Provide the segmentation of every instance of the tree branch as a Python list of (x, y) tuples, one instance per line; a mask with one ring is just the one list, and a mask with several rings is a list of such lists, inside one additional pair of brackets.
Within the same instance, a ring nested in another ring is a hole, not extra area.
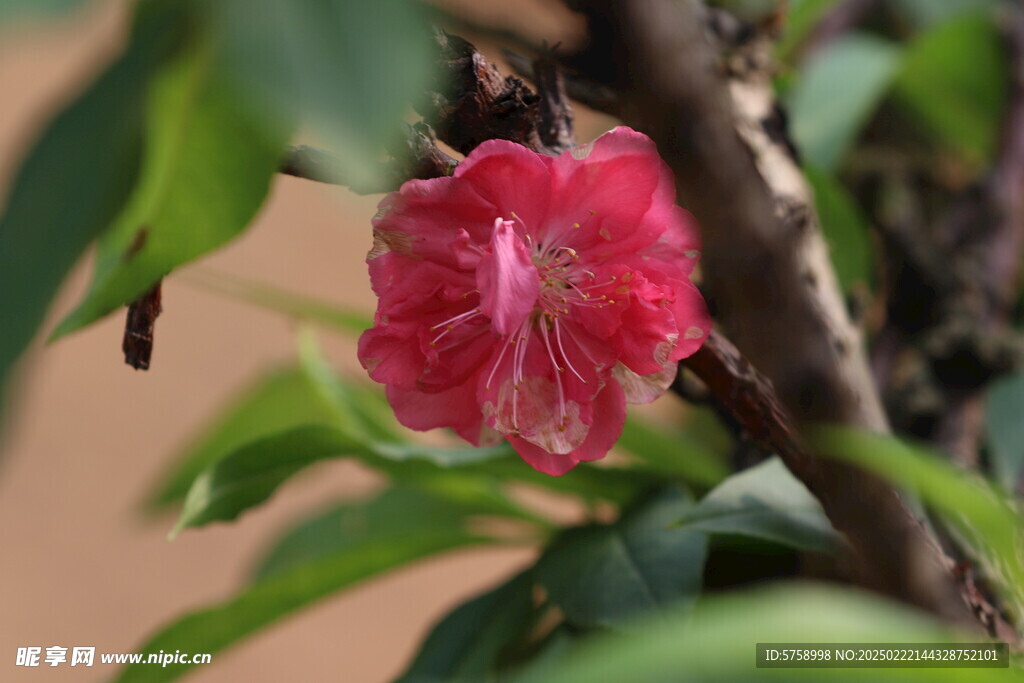
[[(714, 403), (741, 431), (741, 436), (764, 452), (777, 454), (787, 466), (819, 499), (828, 492), (828, 474), (824, 471), (831, 463), (820, 460), (809, 451), (789, 413), (779, 399), (769, 379), (762, 375), (719, 331), (713, 331), (701, 349), (681, 363), (704, 383)], [(971, 574), (951, 559), (944, 556), (936, 542), (932, 541), (932, 554), (942, 559), (942, 567), (960, 585), (960, 597), (991, 635), (1013, 643), (1020, 643), (1019, 637), (975, 583)]]
[(574, 121), (573, 113), (566, 94), (565, 83), (552, 51), (542, 55), (533, 61), (533, 79), (540, 98), (539, 107), (539, 134), (542, 142), (553, 153), (560, 153), (575, 146), (576, 140), (573, 127)]
[[(597, 111), (612, 114), (617, 110), (617, 95), (614, 90), (602, 84), (573, 72), (562, 73), (566, 93), (569, 98)], [(505, 48), (503, 54), (515, 72), (527, 79), (535, 81), (534, 61), (519, 53)]]
[[(651, 135), (676, 175), (680, 197), (705, 228), (704, 275), (709, 297), (724, 328), (777, 389), (780, 400), (797, 422), (834, 421), (878, 432), (887, 431), (887, 424), (865, 360), (861, 339), (847, 314), (817, 221), (809, 188), (788, 150), (763, 123), (777, 118), (769, 75), (754, 68), (741, 80), (723, 81), (716, 69), (717, 59), (702, 26), (702, 7), (694, 1), (652, 0), (582, 2), (593, 34), (588, 50), (594, 78), (615, 84), (622, 94), (621, 118)], [(974, 623), (945, 557), (890, 486), (870, 474), (836, 461), (814, 458), (812, 468), (797, 467), (794, 471), (818, 497), (836, 528), (846, 534), (857, 553), (858, 582), (961, 623)]]

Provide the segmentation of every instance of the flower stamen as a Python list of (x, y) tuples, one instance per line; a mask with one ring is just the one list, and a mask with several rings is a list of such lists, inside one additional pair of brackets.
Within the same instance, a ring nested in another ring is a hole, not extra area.
[(580, 381), (582, 381), (584, 385), (589, 385), (588, 381), (582, 377), (569, 360), (562, 343), (560, 330), (560, 326), (557, 320), (555, 320), (554, 325), (556, 340), (558, 348), (561, 353), (566, 365)]
[(481, 314), (481, 310), (477, 308), (453, 317), (446, 321), (430, 327), (430, 331), (435, 331), (441, 327), (445, 327), (444, 331), (432, 340), (429, 344), (432, 347), (436, 346), (437, 342), (442, 338), (464, 323)]

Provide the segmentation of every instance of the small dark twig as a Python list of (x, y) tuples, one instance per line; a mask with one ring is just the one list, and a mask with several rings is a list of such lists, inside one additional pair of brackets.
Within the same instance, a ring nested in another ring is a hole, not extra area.
[[(592, 80), (572, 71), (562, 70), (562, 76), (566, 93), (570, 99), (597, 111), (614, 115), (618, 106), (618, 96), (612, 88)], [(534, 70), (534, 61), (527, 57), (511, 50), (505, 49), (502, 54), (512, 67), (514, 71), (523, 77), (536, 82)]]
[(162, 311), (161, 281), (158, 281), (152, 288), (130, 304), (127, 312), (126, 323), (122, 346), (125, 356), (125, 362), (137, 370), (148, 370), (150, 366), (154, 340), (154, 333), (155, 321)]
[(540, 99), (539, 106), (539, 132), (542, 142), (553, 152), (559, 152), (572, 148), (577, 144), (573, 129), (574, 117), (566, 94), (565, 83), (552, 50), (533, 61), (533, 78)]

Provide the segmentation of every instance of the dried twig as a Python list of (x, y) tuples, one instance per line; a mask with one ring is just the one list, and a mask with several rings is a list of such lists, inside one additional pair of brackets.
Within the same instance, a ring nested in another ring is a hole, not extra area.
[(125, 362), (137, 370), (149, 370), (153, 347), (155, 321), (162, 311), (161, 292), (162, 281), (158, 281), (152, 288), (130, 304), (127, 312), (125, 329), (122, 346), (125, 356)]
[(566, 151), (577, 144), (573, 128), (574, 121), (571, 107), (568, 101), (563, 78), (552, 51), (537, 58), (533, 63), (533, 79), (540, 97), (539, 108), (539, 132), (541, 140), (552, 153)]
[[(616, 111), (618, 105), (616, 92), (607, 86), (582, 76), (572, 71), (561, 72), (566, 93), (569, 98), (597, 111), (612, 114)], [(536, 81), (534, 70), (534, 61), (527, 57), (511, 50), (505, 49), (503, 54), (515, 72), (530, 80)]]

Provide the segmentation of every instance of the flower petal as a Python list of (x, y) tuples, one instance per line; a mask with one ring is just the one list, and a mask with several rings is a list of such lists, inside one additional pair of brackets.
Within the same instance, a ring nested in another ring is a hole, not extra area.
[[(459, 386), (442, 392), (429, 394), (419, 391), (402, 389), (389, 385), (386, 390), (387, 397), (399, 422), (408, 428), (423, 431), (443, 427), (453, 428), (461, 437), (475, 446), (492, 446), (500, 441), (500, 436), (485, 426), (474, 396), (474, 391), (466, 386)], [(475, 383), (476, 379), (472, 377), (466, 384)]]
[[(485, 375), (481, 372), (481, 382), (478, 388), (478, 401), (482, 408), (486, 424), (499, 432), (531, 442), (553, 453), (568, 453), (579, 447), (583, 442), (593, 418), (591, 389), (587, 392), (572, 391), (571, 380), (556, 370), (541, 334), (535, 328), (525, 332), (518, 332), (514, 345), (509, 343), (505, 357), (499, 357)], [(576, 384), (583, 384), (574, 378)]]
[(632, 262), (634, 266), (646, 271), (653, 265), (649, 262), (654, 259), (670, 272), (682, 273), (687, 276), (693, 271), (700, 258), (701, 244), (698, 225), (691, 213), (676, 205), (655, 204), (644, 217), (643, 222), (663, 227), (657, 240), (638, 252), (639, 259)]
[(388, 194), (379, 204), (377, 216), (372, 221), (375, 233), (375, 245), (370, 254), (371, 264), (382, 251), (395, 251), (417, 259), (426, 259), (451, 267), (458, 267), (451, 245), (459, 229), (465, 230), (474, 244), (482, 245), (488, 243), (497, 208), (479, 195), (471, 185), (456, 182), (450, 177), (425, 180), (411, 180), (403, 184), (399, 191)]
[(606, 456), (621, 435), (626, 416), (625, 395), (617, 382), (610, 382), (599, 393), (595, 400), (595, 414), (601, 416), (589, 430), (585, 441), (573, 452), (566, 454), (557, 454), (551, 453), (523, 439), (512, 436), (508, 438), (509, 442), (525, 461), (537, 470), (550, 475), (559, 476), (570, 470), (580, 462), (598, 460)]
[(490, 217), (512, 218), (513, 213), (524, 221), (531, 229), (542, 224), (545, 220), (552, 194), (552, 183), (549, 168), (553, 161), (550, 157), (533, 152), (518, 144), (505, 140), (488, 140), (476, 147), (456, 169), (453, 179), (473, 188), (473, 192), (495, 208)]
[(588, 259), (599, 262), (614, 254), (633, 252), (655, 242), (665, 228), (664, 222), (642, 220), (653, 206), (670, 206), (674, 201), (675, 191), (671, 171), (658, 155), (655, 144), (649, 137), (621, 125), (596, 139), (585, 156), (578, 150), (571, 150), (557, 157), (551, 167), (555, 194), (558, 198), (557, 213), (553, 208), (548, 233), (562, 237), (565, 245), (575, 247), (578, 251), (593, 250)]
[(536, 307), (540, 288), (537, 270), (525, 245), (514, 231), (512, 222), (496, 219), (490, 244), (491, 250), (481, 258), (477, 270), (477, 285), (481, 295), (480, 309), (492, 320), (494, 328), (501, 335), (511, 334)]
[(675, 284), (675, 300), (670, 306), (680, 335), (670, 356), (671, 360), (680, 360), (688, 357), (697, 351), (704, 343), (712, 328), (712, 322), (704, 299), (697, 288), (688, 279)]
[[(428, 261), (418, 260), (396, 253), (387, 253), (369, 263), (374, 289), (380, 296), (374, 328), (365, 332), (360, 339), (358, 353), (360, 361), (375, 381), (407, 388), (438, 391), (462, 383), (492, 352), (494, 341), (489, 322), (483, 314), (471, 315), (477, 304), (474, 280), (471, 273), (462, 273)], [(447, 330), (449, 321), (453, 321), (451, 330)]]
[(670, 360), (661, 371), (647, 375), (638, 375), (621, 363), (617, 363), (612, 371), (612, 375), (622, 387), (627, 402), (633, 404), (644, 404), (649, 403), (661, 396), (668, 388), (676, 378), (678, 371), (678, 363)]
[(542, 473), (554, 476), (560, 476), (572, 469), (579, 463), (579, 459), (570, 454), (553, 454), (521, 438), (509, 436), (508, 441), (521, 457), (531, 466)]

